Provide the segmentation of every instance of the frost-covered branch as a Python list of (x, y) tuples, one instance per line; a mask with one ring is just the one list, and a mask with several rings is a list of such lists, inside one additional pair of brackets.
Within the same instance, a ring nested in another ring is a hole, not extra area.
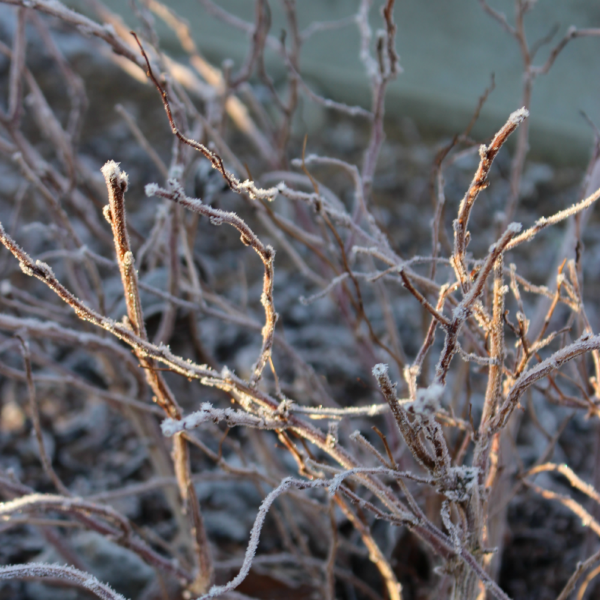
[(58, 581), (64, 584), (85, 589), (103, 600), (125, 600), (125, 597), (118, 593), (107, 585), (101, 582), (94, 576), (69, 566), (62, 566), (53, 564), (37, 563), (33, 562), (28, 564), (0, 566), (0, 580), (23, 579), (32, 579), (47, 580), (51, 582)]
[(188, 431), (192, 430), (206, 423), (217, 423), (224, 422), (228, 428), (239, 426), (244, 426), (259, 429), (282, 429), (286, 427), (286, 423), (284, 419), (278, 418), (272, 418), (256, 416), (242, 411), (229, 408), (223, 409), (214, 408), (210, 403), (203, 403), (200, 410), (194, 412), (179, 420), (173, 419), (167, 419), (162, 422), (161, 427), (162, 431), (165, 436), (170, 437), (179, 432)]

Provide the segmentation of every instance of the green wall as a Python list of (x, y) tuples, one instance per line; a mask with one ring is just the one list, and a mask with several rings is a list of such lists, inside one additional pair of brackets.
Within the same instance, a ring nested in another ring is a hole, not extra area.
[[(495, 74), (496, 88), (485, 107), (476, 134), (486, 136), (520, 105), (521, 57), (514, 39), (483, 11), (477, 0), (396, 0), (395, 17), (398, 26), (397, 47), (404, 71), (390, 88), (387, 102), (388, 114), (393, 118), (410, 117), (425, 134), (455, 133), (466, 125), (481, 93), (488, 86), (491, 74)], [(592, 139), (592, 132), (578, 112), (584, 110), (600, 127), (600, 36), (573, 40), (561, 54), (549, 74), (537, 78), (533, 93), (531, 146), (533, 155), (561, 163), (581, 163), (587, 159)], [(305, 77), (334, 99), (369, 104), (369, 93), (366, 77), (358, 56), (358, 35), (355, 25), (343, 29), (318, 34), (304, 47), (301, 62)], [(546, 0), (537, 4), (524, 20), (528, 38), (533, 41), (544, 36), (556, 25), (558, 29), (551, 44), (542, 48), (535, 62), (540, 65), (546, 59), (550, 47), (564, 35), (571, 24), (581, 28), (600, 27), (600, 2), (593, 0)], [(167, 4), (188, 20), (202, 52), (218, 64), (226, 56), (241, 61), (248, 47), (248, 37), (206, 14), (198, 0), (166, 0)], [(296, 0), (302, 28), (314, 20), (333, 20), (355, 13), (357, 0)], [(253, 0), (217, 0), (217, 4), (248, 20), (253, 20), (254, 4)], [(271, 0), (273, 34), (277, 36), (285, 25), (280, 0)], [(124, 16), (130, 25), (136, 24), (124, 0), (105, 0), (106, 4)], [(159, 30), (164, 47), (174, 54), (180, 51), (173, 34), (160, 25)], [(495, 8), (505, 13), (512, 23), (514, 8), (513, 0), (489, 0)], [(373, 28), (380, 27), (379, 2), (375, 1), (372, 16)], [(89, 13), (82, 0), (71, 0), (70, 4)], [(277, 73), (280, 66), (273, 56), (269, 56), (270, 67)]]

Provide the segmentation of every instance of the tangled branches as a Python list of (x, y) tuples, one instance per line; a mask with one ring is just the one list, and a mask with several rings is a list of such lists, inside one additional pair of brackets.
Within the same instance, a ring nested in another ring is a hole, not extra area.
[[(0, 150), (22, 175), (12, 220), (0, 223), (0, 243), (4, 246), (0, 351), (7, 354), (0, 375), (27, 385), (28, 405), (44, 472), (58, 494), (39, 493), (7, 472), (0, 473), (0, 515), (7, 526), (43, 520), (45, 530), (68, 523), (97, 532), (136, 554), (177, 590), (198, 598), (243, 597), (237, 591), (256, 566), (293, 560), (325, 599), (339, 598), (339, 580), (366, 597), (381, 598), (371, 584), (338, 563), (364, 545), (390, 600), (403, 599), (400, 575), (374, 524), (383, 521), (422, 540), (439, 568), (428, 597), (509, 599), (497, 582), (509, 483), (513, 496), (526, 488), (565, 506), (599, 533), (595, 511), (532, 481), (536, 474), (558, 472), (596, 504), (599, 493), (570, 467), (550, 460), (561, 431), (550, 434), (549, 447), (527, 468), (503, 474), (525, 396), (599, 417), (600, 340), (584, 307), (581, 269), (583, 217), (600, 197), (600, 186), (592, 185), (577, 203), (541, 217), (526, 230), (515, 221), (526, 149), (531, 81), (546, 72), (567, 41), (598, 34), (597, 30), (572, 30), (543, 67), (533, 67), (527, 50), (525, 100), (487, 144), (479, 145), (479, 162), (453, 221), (453, 243), (442, 245), (445, 199), (444, 174), (455, 158), (476, 148), (467, 133), (441, 153), (431, 179), (438, 184), (431, 253), (403, 259), (380, 217), (375, 200), (376, 165), (384, 142), (385, 91), (401, 71), (395, 43), (394, 0), (384, 1), (374, 44), (369, 17), (372, 1), (361, 0), (357, 14), (337, 23), (320, 23), (300, 32), (293, 0), (283, 0), (288, 32), (282, 40), (271, 36), (269, 1), (257, 0), (254, 24), (231, 15), (210, 0), (200, 0), (206, 11), (250, 36), (249, 54), (236, 74), (227, 62), (219, 72), (199, 54), (185, 23), (157, 0), (135, 5), (140, 26), (134, 34), (99, 2), (93, 3), (104, 24), (80, 15), (55, 0), (0, 0), (17, 8), (12, 46), (0, 45), (10, 64), (7, 109), (0, 112)], [(53, 41), (49, 22), (37, 14), (50, 15), (109, 46), (126, 68), (142, 69), (159, 94), (173, 138), (168, 167), (123, 105), (116, 110), (165, 181), (143, 181), (146, 197), (140, 200), (120, 164), (106, 155), (101, 170), (109, 203), (100, 208), (98, 177), (77, 146), (86, 103), (85, 86)], [(151, 476), (146, 481), (82, 498), (46, 449), (39, 390), (66, 386), (107, 402), (145, 447)], [(354, 406), (327, 378), (329, 368), (293, 346), (281, 321), (274, 249), (288, 283), (301, 275), (311, 293), (298, 306), (329, 300), (346, 337), (327, 340), (340, 356), (350, 351), (358, 369), (371, 375), (366, 406)], [(372, 104), (367, 110), (318, 96), (302, 78), (299, 63), (302, 46), (321, 30), (358, 25), (361, 58), (371, 87)], [(238, 573), (224, 583), (224, 550), (212, 539), (197, 481), (211, 471), (201, 460), (214, 462), (219, 474), (251, 482), (262, 497)], [(369, 127), (361, 167), (346, 160), (306, 153), (294, 137), (294, 116), (301, 96), (347, 118), (358, 118)], [(577, 256), (561, 263), (554, 290), (531, 283), (510, 261), (546, 227), (575, 221)], [(480, 195), (492, 184), (494, 161), (513, 132), (518, 136), (506, 209), (495, 232), (481, 227), (474, 220)], [(61, 73), (70, 104), (67, 118), (53, 110), (27, 63), (26, 28), (34, 26)], [(109, 496), (140, 494), (159, 488), (171, 528), (168, 542), (104, 503)], [(79, 568), (34, 563), (0, 568), (0, 579), (48, 579), (86, 588), (101, 598), (116, 600), (121, 596)], [(248, 369), (227, 367), (230, 357), (215, 354), (201, 329), (207, 322), (261, 336)], [(153, 13), (176, 31), (197, 73), (159, 51)], [(61, 363), (54, 344), (94, 357), (100, 375), (94, 380)], [(425, 323), (421, 344), (400, 337), (399, 301)], [(226, 136), (230, 120), (253, 150), (258, 168), (253, 173)], [(280, 58), (286, 70), (285, 98), (265, 69), (266, 48)], [(259, 276), (236, 255), (239, 270), (232, 285), (228, 251), (249, 247), (261, 267)], [(28, 236), (20, 205), (31, 201), (36, 226), (50, 239), (52, 248)], [(262, 533), (272, 519), (279, 534), (279, 554), (258, 553)], [(522, 3), (516, 27), (482, 1), (482, 6), (522, 43)], [(593, 553), (566, 584), (562, 599), (600, 559)], [(521, 289), (551, 303), (541, 316), (521, 296)], [(52, 149), (52, 157), (25, 125), (30, 114)], [(357, 430), (376, 418), (387, 428), (372, 439)], [(337, 183), (329, 188), (313, 173), (323, 170)], [(60, 536), (47, 534), (50, 542), (69, 557)], [(236, 231), (234, 241), (215, 232), (221, 225)], [(269, 98), (268, 111), (259, 99), (257, 80)], [(488, 251), (471, 253), (468, 246), (477, 239)], [(354, 537), (345, 539), (340, 522), (349, 523)], [(471, 389), (470, 371), (486, 380)], [(21, 363), (12, 365), (9, 353), (18, 347)], [(558, 328), (555, 317), (562, 309), (569, 315)], [(44, 284), (31, 292), (28, 277)], [(149, 297), (160, 300), (159, 308), (149, 309)], [(393, 285), (407, 293), (389, 295)]]

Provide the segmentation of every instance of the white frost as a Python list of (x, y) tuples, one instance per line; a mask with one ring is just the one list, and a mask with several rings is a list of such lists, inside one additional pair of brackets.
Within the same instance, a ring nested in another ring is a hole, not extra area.
[(373, 367), (372, 372), (373, 376), (378, 379), (381, 377), (386, 375), (388, 371), (388, 365), (386, 364), (380, 363), (378, 364), (377, 364)]
[(100, 169), (103, 175), (108, 186), (111, 181), (116, 181), (118, 185), (126, 187), (128, 186), (128, 175), (120, 170), (120, 163), (110, 160)]
[(159, 186), (155, 183), (150, 183), (145, 186), (145, 193), (147, 197), (152, 197), (156, 195), (159, 189)]
[(434, 383), (426, 388), (421, 388), (417, 390), (417, 399), (412, 403), (411, 408), (415, 414), (427, 416), (433, 415), (440, 407), (440, 401), (443, 395), (444, 390), (444, 386), (438, 383)]
[(508, 121), (517, 125), (518, 125), (529, 116), (529, 111), (524, 107), (513, 112), (509, 117)]

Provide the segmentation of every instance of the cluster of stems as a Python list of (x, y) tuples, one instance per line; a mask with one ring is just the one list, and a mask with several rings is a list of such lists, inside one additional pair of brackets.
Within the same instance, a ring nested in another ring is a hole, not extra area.
[[(83, 16), (55, 0), (0, 0), (15, 9), (13, 45), (0, 44), (10, 64), (6, 109), (0, 109), (0, 155), (18, 170), (23, 180), (13, 199), (13, 222), (0, 223), (1, 260), (0, 375), (23, 384), (43, 469), (57, 494), (43, 494), (6, 472), (0, 471), (0, 516), (5, 526), (37, 525), (71, 567), (35, 563), (0, 567), (0, 579), (39, 579), (79, 587), (107, 600), (123, 597), (88, 573), (61, 531), (67, 522), (94, 531), (132, 551), (191, 598), (247, 598), (235, 591), (253, 569), (294, 561), (326, 600), (335, 600), (342, 584), (369, 598), (403, 599), (399, 571), (371, 527), (378, 520), (412, 532), (427, 546), (440, 569), (427, 597), (457, 600), (509, 599), (497, 582), (508, 503), (523, 488), (564, 505), (600, 536), (595, 510), (533, 482), (537, 473), (556, 473), (598, 506), (600, 494), (569, 466), (551, 462), (560, 430), (534, 465), (520, 471), (507, 469), (522, 400), (528, 395), (598, 418), (600, 398), (600, 335), (595, 334), (582, 299), (582, 233), (590, 210), (600, 197), (600, 153), (594, 149), (583, 196), (569, 208), (541, 217), (528, 229), (515, 222), (527, 147), (529, 110), (534, 78), (547, 72), (569, 40), (600, 34), (600, 30), (570, 28), (542, 66), (532, 64), (537, 49), (527, 44), (522, 19), (535, 2), (517, 0), (515, 25), (482, 0), (480, 5), (520, 43), (525, 71), (522, 105), (488, 141), (478, 146), (469, 137), (472, 124), (437, 155), (431, 178), (434, 203), (431, 254), (402, 258), (377, 218), (373, 188), (379, 154), (384, 143), (385, 93), (401, 71), (395, 43), (394, 0), (384, 0), (379, 13), (381, 27), (373, 37), (370, 18), (372, 0), (360, 0), (356, 15), (299, 29), (295, 0), (280, 0), (287, 27), (284, 39), (270, 33), (271, 0), (255, 0), (255, 22), (246, 22), (209, 0), (198, 0), (207, 12), (250, 38), (248, 54), (236, 72), (228, 61), (219, 70), (202, 57), (185, 22), (158, 0), (134, 3), (140, 27), (134, 33), (99, 0), (90, 3), (99, 20)], [(99, 41), (119, 65), (156, 89), (173, 136), (170, 164), (165, 164), (132, 115), (118, 104), (122, 128), (132, 134), (162, 175), (162, 182), (145, 182), (146, 202), (156, 202), (154, 226), (142, 235), (128, 223), (128, 175), (110, 156), (101, 169), (105, 186), (100, 194), (97, 176), (77, 151), (87, 102), (84, 84), (54, 41), (49, 16)], [(40, 391), (64, 386), (107, 403), (147, 445), (152, 476), (148, 481), (80, 498), (69, 488), (45, 447)], [(354, 340), (356, 361), (373, 376), (371, 405), (354, 407), (322, 381), (316, 367), (287, 341), (276, 312), (276, 250), (287, 257), (315, 293), (298, 301), (308, 305), (329, 297)], [(195, 483), (208, 475), (193, 465), (191, 448), (201, 451), (226, 478), (251, 480), (262, 497), (244, 556), (227, 562), (209, 537)], [(369, 108), (348, 105), (315, 93), (300, 73), (301, 48), (321, 32), (351, 26), (359, 28), (361, 58), (373, 97)], [(198, 240), (202, 223), (233, 228), (261, 267), (262, 287), (255, 314), (213, 289), (201, 272)], [(366, 121), (369, 134), (361, 165), (314, 153), (292, 157), (294, 116), (301, 96), (349, 119)], [(236, 374), (213, 357), (202, 342), (201, 319), (219, 320), (258, 336), (260, 348), (248, 374)], [(508, 261), (544, 229), (565, 222), (565, 255), (546, 286), (535, 286)], [(179, 544), (160, 543), (107, 503), (115, 497), (140, 494), (162, 489)], [(478, 198), (491, 185), (493, 162), (513, 132), (517, 137), (506, 209), (496, 234), (473, 227)], [(27, 63), (27, 31), (32, 28), (57, 67), (70, 104), (67, 119), (55, 113)], [(444, 228), (444, 173), (457, 157), (479, 150), (479, 164), (459, 206), (445, 257), (440, 242)], [(239, 211), (222, 209), (185, 191), (198, 164), (208, 165), (222, 182), (221, 194), (239, 203)], [(394, 309), (397, 298), (421, 312), (425, 333), (412, 361), (400, 336)], [(44, 212), (40, 223), (56, 247), (36, 257), (15, 241), (24, 236), (24, 207), (30, 204)], [(103, 373), (104, 386), (55, 361), (49, 342), (93, 356)], [(359, 553), (362, 544), (381, 577), (380, 590), (342, 564), (345, 553)], [(154, 16), (173, 29), (189, 59), (184, 65), (159, 51)], [(583, 595), (600, 562), (600, 552), (580, 563), (558, 598), (564, 600), (578, 586)], [(195, 411), (173, 391), (178, 376), (215, 393)], [(226, 134), (233, 125), (261, 160), (262, 170), (251, 174)], [(256, 555), (266, 519), (272, 519), (281, 537), (279, 555)], [(351, 208), (315, 175), (323, 169), (344, 173)], [(185, 358), (169, 348), (177, 339), (176, 323), (185, 317), (196, 359)], [(124, 315), (107, 304), (105, 273), (119, 275), (123, 293)], [(276, 85), (264, 66), (266, 49), (280, 58), (287, 74), (284, 88)], [(471, 369), (486, 375), (478, 397), (458, 404)], [(147, 293), (163, 301), (156, 333), (150, 326), (143, 299)], [(166, 290), (149, 285), (141, 275), (162, 267), (168, 274)], [(372, 442), (359, 430), (377, 416), (388, 428)], [(29, 118), (54, 150), (51, 160), (30, 135)], [(244, 450), (226, 435), (232, 427), (250, 429)], [(477, 258), (468, 249), (473, 237), (485, 237), (489, 250)], [(233, 562), (239, 571), (225, 585), (215, 585), (217, 573), (228, 573)], [(353, 526), (353, 542), (341, 538), (340, 518)], [(290, 365), (295, 385), (278, 376), (278, 364)], [(270, 111), (258, 99), (256, 81), (270, 95)], [(554, 327), (557, 309), (568, 312), (567, 327)], [(292, 455), (297, 471), (291, 474), (280, 453)], [(25, 274), (44, 284), (33, 294)], [(13, 366), (9, 353), (16, 351), (23, 368)], [(263, 436), (276, 436), (278, 444), (264, 444)], [(381, 327), (371, 318), (376, 310), (383, 316)], [(522, 291), (540, 300), (526, 304)], [(312, 556), (310, 541), (325, 557)], [(513, 319), (507, 306), (519, 307)], [(57, 261), (57, 277), (48, 262)]]

